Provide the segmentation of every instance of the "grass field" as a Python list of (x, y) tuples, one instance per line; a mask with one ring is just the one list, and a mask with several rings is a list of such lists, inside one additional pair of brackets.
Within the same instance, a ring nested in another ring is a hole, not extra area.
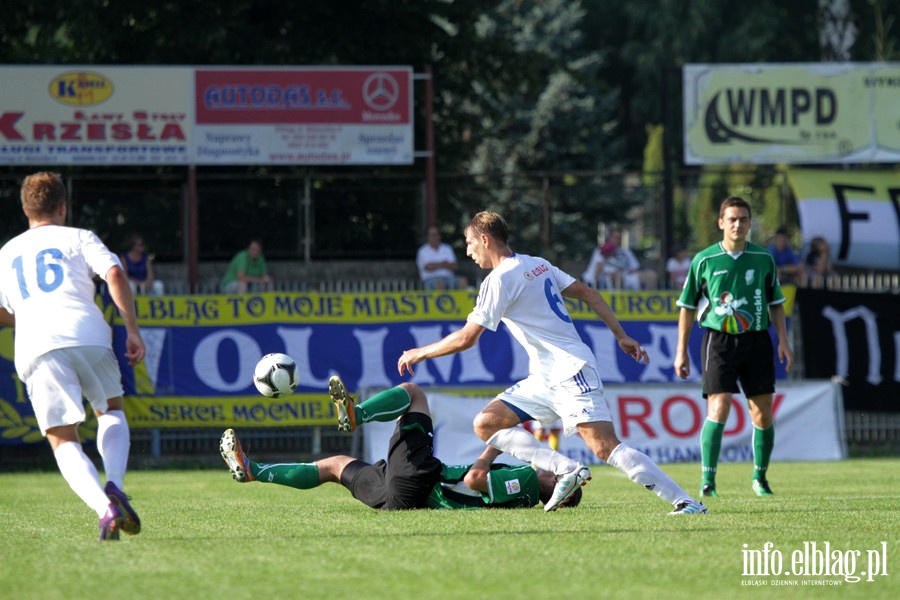
[[(609, 467), (596, 467), (580, 508), (545, 514), (540, 508), (499, 511), (414, 511), (398, 513), (377, 512), (354, 501), (342, 487), (330, 484), (308, 492), (259, 483), (237, 484), (224, 468), (219, 471), (140, 471), (128, 473), (127, 488), (144, 522), (144, 532), (116, 543), (97, 543), (96, 519), (56, 473), (0, 474), (0, 598), (362, 598), (736, 598), (803, 597), (900, 598), (900, 460), (858, 459), (839, 463), (781, 463), (773, 465), (770, 478), (777, 495), (768, 499), (751, 496), (748, 464), (722, 464), (719, 476), (720, 499), (709, 499), (709, 516), (668, 517), (668, 506)], [(887, 556), (886, 575), (850, 584), (841, 577), (787, 576), (793, 551), (802, 551), (808, 541), (850, 557), (852, 549), (862, 552), (854, 572), (867, 570), (867, 549)], [(782, 576), (744, 577), (743, 546), (760, 551), (768, 541), (783, 555)], [(698, 465), (666, 465), (669, 474), (694, 490)], [(802, 586), (805, 580), (841, 582), (840, 586)]]

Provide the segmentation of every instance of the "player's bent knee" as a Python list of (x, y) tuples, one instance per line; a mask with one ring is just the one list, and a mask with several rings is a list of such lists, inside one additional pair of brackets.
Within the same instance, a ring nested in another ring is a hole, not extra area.
[(483, 412), (479, 412), (473, 420), (473, 428), (475, 433), (481, 440), (486, 442), (498, 431), (503, 428), (496, 423), (492, 416)]
[(430, 415), (430, 412), (427, 398), (423, 390), (415, 384), (406, 382), (400, 385), (407, 393), (410, 399), (410, 404), (406, 412), (417, 412)]

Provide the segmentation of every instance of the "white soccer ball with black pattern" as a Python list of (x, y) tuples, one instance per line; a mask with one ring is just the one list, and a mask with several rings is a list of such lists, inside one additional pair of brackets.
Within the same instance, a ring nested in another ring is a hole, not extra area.
[(262, 357), (255, 367), (253, 379), (255, 386), (262, 395), (269, 397), (277, 397), (289, 395), (294, 391), (299, 383), (299, 375), (295, 361), (288, 355), (281, 353), (271, 353)]

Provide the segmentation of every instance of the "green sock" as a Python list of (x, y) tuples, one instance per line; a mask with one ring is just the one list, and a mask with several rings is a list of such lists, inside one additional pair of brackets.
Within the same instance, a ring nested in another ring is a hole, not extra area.
[(754, 425), (753, 434), (754, 466), (754, 473), (753, 478), (756, 480), (766, 480), (766, 474), (774, 444), (774, 425), (770, 425), (767, 429), (760, 429)]
[(250, 461), (250, 470), (256, 480), (265, 483), (274, 483), (300, 489), (310, 489), (320, 486), (318, 466), (314, 463), (297, 463), (263, 464)]
[(356, 423), (367, 423), (372, 421), (387, 422), (395, 420), (407, 410), (411, 401), (408, 393), (403, 387), (395, 387), (378, 393), (355, 407), (356, 417)]
[(717, 422), (707, 419), (702, 427), (701, 436), (702, 485), (709, 485), (715, 488), (715, 479), (725, 424)]

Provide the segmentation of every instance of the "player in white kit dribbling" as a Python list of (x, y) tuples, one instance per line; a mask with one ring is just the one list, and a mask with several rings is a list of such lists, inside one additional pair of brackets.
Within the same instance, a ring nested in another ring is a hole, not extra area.
[[(59, 174), (42, 172), (26, 177), (21, 188), (22, 207), (30, 228), (0, 248), (0, 325), (15, 325), (14, 366), (25, 385), (41, 431), (48, 439), (62, 475), (74, 492), (99, 515), (100, 540), (118, 540), (120, 531), (131, 534), (139, 533), (142, 523), (122, 490), (130, 446), (130, 432), (123, 410), (121, 371), (112, 350), (110, 329), (95, 301), (94, 274), (104, 278), (127, 331), (126, 356), (132, 365), (144, 359), (145, 347), (138, 329), (132, 292), (118, 258), (91, 231), (64, 226), (67, 212), (66, 189)], [(83, 396), (87, 398), (98, 418), (97, 444), (107, 478), (106, 487), (102, 486), (96, 469), (82, 449), (77, 428), (85, 419)]]
[(498, 213), (484, 211), (476, 214), (465, 230), (467, 253), (480, 267), (492, 270), (481, 285), (476, 305), (463, 328), (430, 345), (405, 351), (398, 361), (398, 371), (413, 373), (412, 367), (426, 359), (463, 351), (474, 346), (485, 329), (495, 331), (502, 320), (516, 340), (525, 348), (529, 358), (529, 376), (496, 397), (475, 417), (475, 433), (490, 445), (534, 466), (558, 474), (553, 498), (545, 506), (545, 510), (556, 510), (575, 489), (591, 479), (588, 468), (540, 443), (519, 424), (532, 419), (547, 423), (562, 418), (565, 436), (578, 432), (596, 456), (626, 473), (631, 480), (652, 491), (675, 507), (671, 514), (707, 513), (705, 506), (694, 499), (667, 475), (646, 455), (619, 441), (614, 428), (593, 352), (583, 341), (572, 323), (562, 296), (581, 301), (597, 313), (614, 334), (621, 349), (636, 360), (647, 362), (647, 354), (637, 341), (627, 336), (611, 309), (598, 292), (563, 272), (543, 258), (514, 253), (508, 245), (509, 233), (506, 223)]

